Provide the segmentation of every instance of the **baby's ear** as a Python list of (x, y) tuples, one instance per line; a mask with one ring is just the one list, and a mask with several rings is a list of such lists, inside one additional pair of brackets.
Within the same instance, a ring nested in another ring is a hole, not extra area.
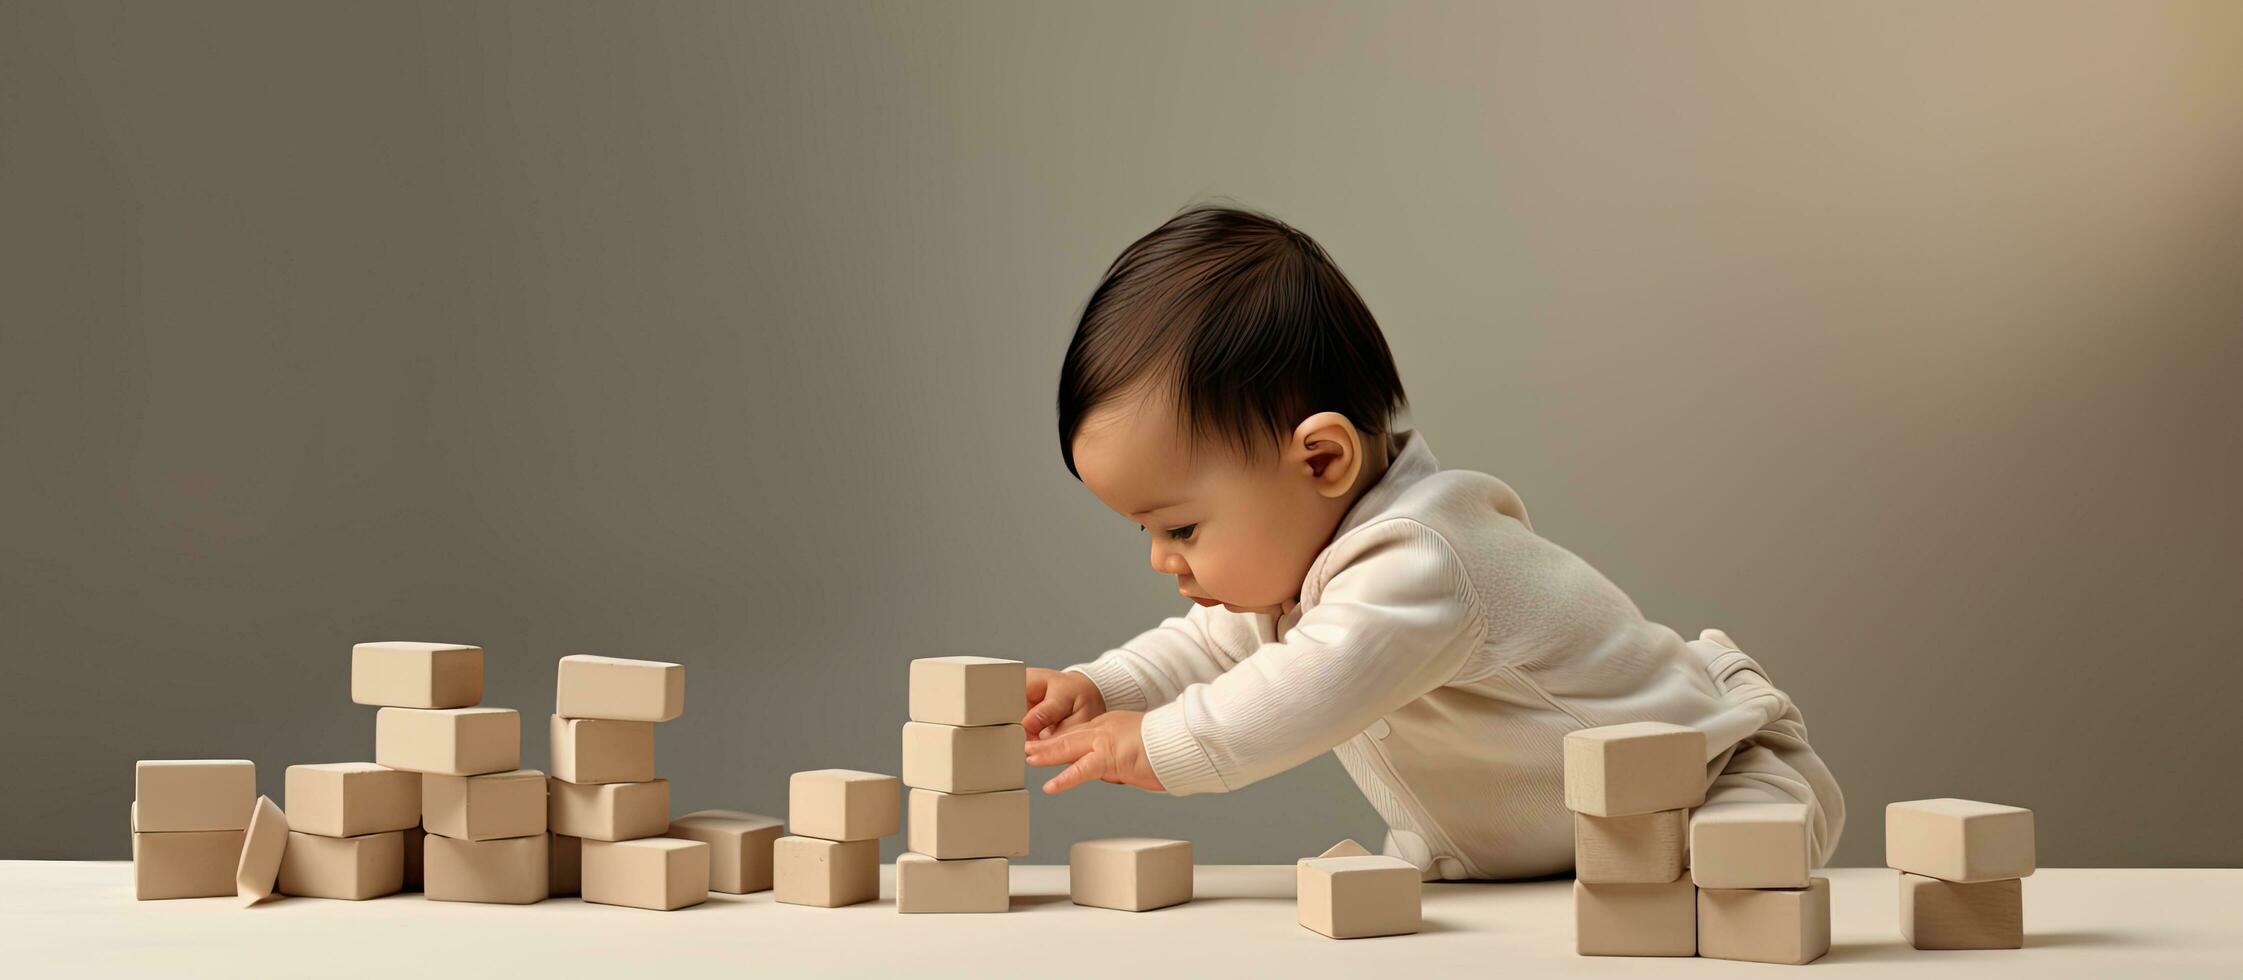
[(1360, 473), (1363, 459), (1363, 441), (1360, 433), (1345, 415), (1335, 412), (1319, 412), (1302, 421), (1295, 429), (1285, 449), (1287, 468), (1311, 480), (1319, 494), (1327, 498), (1342, 498), (1351, 491)]

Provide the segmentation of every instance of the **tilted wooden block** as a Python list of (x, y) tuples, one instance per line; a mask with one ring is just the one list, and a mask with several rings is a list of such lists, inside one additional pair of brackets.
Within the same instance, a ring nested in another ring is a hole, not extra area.
[(1699, 956), (1709, 958), (1802, 965), (1824, 955), (1830, 948), (1829, 880), (1817, 876), (1806, 889), (1698, 889)]
[(1564, 790), (1568, 809), (1597, 816), (1622, 816), (1694, 807), (1703, 802), (1706, 785), (1706, 741), (1702, 730), (1659, 722), (1639, 722), (1573, 731), (1564, 737)]
[(1953, 882), (1903, 872), (1899, 873), (1899, 920), (1902, 936), (1916, 949), (2013, 949), (2022, 947), (2022, 880), (2016, 878), (1971, 883)]
[(684, 708), (684, 667), (673, 663), (583, 655), (564, 656), (559, 662), (555, 713), (567, 718), (654, 722), (669, 721), (681, 715)]
[(980, 726), (1019, 723), (1026, 714), (1025, 663), (975, 655), (917, 659), (910, 666), (909, 717), (912, 721), (955, 726)]
[(904, 785), (950, 793), (981, 793), (1023, 788), (1025, 784), (1024, 731), (1019, 724), (962, 727), (909, 721), (902, 729), (902, 778)]
[(404, 877), (404, 832), (392, 831), (349, 837), (331, 837), (290, 830), (277, 878), (277, 890), (283, 895), (348, 900), (365, 900), (401, 891)]
[(895, 776), (844, 769), (827, 769), (794, 773), (790, 778), (788, 830), (794, 834), (837, 841), (850, 841), (874, 839), (896, 833), (901, 823), (901, 785)]
[(772, 845), (783, 832), (783, 823), (775, 818), (737, 811), (703, 809), (672, 820), (666, 834), (671, 837), (704, 842), (710, 846), (710, 890), (730, 894), (747, 894), (770, 889), (772, 885)]
[(479, 704), (483, 693), (484, 657), (480, 647), (452, 644), (393, 641), (355, 644), (352, 654), (351, 695), (355, 704), (431, 709), (467, 707)]
[(1689, 811), (1681, 809), (1618, 817), (1602, 817), (1579, 813), (1574, 814), (1577, 880), (1594, 884), (1619, 883), (1641, 884), (1671, 882), (1682, 875), (1686, 862)]
[(424, 775), (422, 825), (428, 832), (461, 840), (486, 840), (546, 833), (548, 821), (548, 778), (537, 770), (516, 770), (465, 777), (432, 773)]
[(1358, 856), (1369, 856), (1371, 852), (1353, 839), (1342, 839), (1317, 856), (1324, 858)]
[(1421, 926), (1421, 871), (1409, 862), (1395, 857), (1367, 855), (1317, 858), (1300, 862), (1297, 867), (1297, 911), (1299, 924), (1334, 940), (1412, 934)]
[(1690, 817), (1690, 873), (1700, 889), (1779, 888), (1807, 888), (1813, 866), (1805, 804), (1738, 802), (1713, 804), (1697, 809)]
[(581, 867), (582, 839), (572, 836), (548, 833), (548, 895), (553, 896), (575, 896), (581, 893)]
[(273, 896), (286, 846), (289, 829), (283, 811), (267, 797), (259, 796), (244, 840), (235, 875), (236, 895), (250, 906)]
[(244, 830), (249, 826), (257, 797), (254, 763), (247, 760), (140, 760), (135, 767), (136, 826), (140, 832), (166, 832)]
[(616, 842), (586, 841), (582, 845), (581, 890), (585, 902), (664, 911), (674, 910), (703, 903), (709, 895), (710, 847), (698, 841), (661, 837)]
[(2036, 868), (2034, 818), (2031, 810), (2019, 807), (1949, 798), (1890, 803), (1886, 811), (1886, 860), (1889, 867), (1909, 873), (1956, 882), (1976, 882), (2028, 877)]
[(292, 830), (326, 837), (345, 838), (403, 830), (420, 824), (422, 774), (363, 762), (291, 765), (284, 774), (285, 810)]
[(553, 715), (549, 724), (549, 742), (553, 777), (580, 784), (648, 781), (655, 778), (655, 745), (654, 722), (576, 719)]
[(547, 783), (549, 809), (548, 828), (554, 833), (600, 841), (617, 841), (662, 835), (669, 828), (669, 781), (661, 779), (646, 782), (582, 785), (551, 778)]
[(1010, 910), (1009, 879), (1009, 860), (1000, 857), (941, 860), (922, 853), (908, 852), (898, 856), (896, 864), (896, 898), (898, 913), (1002, 913)]
[(1189, 841), (1141, 838), (1111, 838), (1076, 842), (1070, 849), (1070, 896), (1074, 904), (1127, 911), (1147, 911), (1189, 902), (1193, 893), (1192, 847)]
[(480, 841), (464, 841), (431, 834), (425, 837), (424, 868), (424, 890), (428, 900), (496, 904), (529, 904), (542, 901), (549, 896), (548, 834)]
[(799, 836), (782, 836), (773, 843), (773, 899), (779, 903), (830, 908), (852, 905), (878, 898), (879, 889), (879, 843), (877, 839), (841, 841)]
[(1577, 954), (1587, 956), (1694, 956), (1697, 951), (1697, 887), (1687, 878), (1679, 876), (1673, 880), (1659, 883), (1593, 883), (1577, 880), (1573, 888)]
[(376, 714), (376, 762), (388, 768), (459, 775), (509, 771), (519, 767), (520, 717), (513, 708), (473, 707), (450, 709), (416, 709), (384, 706)]
[(231, 896), (236, 894), (235, 875), (247, 831), (243, 830), (139, 833), (135, 816), (132, 844), (135, 899), (144, 900)]
[(908, 849), (942, 860), (994, 857), (1016, 857), (1028, 854), (1030, 829), (1028, 793), (1024, 790), (968, 794), (950, 794), (915, 788), (909, 791), (909, 821), (907, 839)]

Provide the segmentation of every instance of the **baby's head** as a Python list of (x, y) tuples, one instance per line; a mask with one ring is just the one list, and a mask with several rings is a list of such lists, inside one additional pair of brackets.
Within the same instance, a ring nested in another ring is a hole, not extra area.
[(1393, 421), (1407, 402), (1396, 368), (1372, 313), (1329, 257), (1310, 237), (1270, 217), (1229, 207), (1201, 206), (1186, 210), (1130, 246), (1113, 262), (1087, 303), (1063, 363), (1058, 395), (1059, 433), (1066, 465), (1102, 503), (1148, 531), (1153, 569), (1176, 577), (1180, 592), (1200, 603), (1244, 611), (1272, 610), (1293, 604), (1309, 567), (1350, 506), (1386, 469)]

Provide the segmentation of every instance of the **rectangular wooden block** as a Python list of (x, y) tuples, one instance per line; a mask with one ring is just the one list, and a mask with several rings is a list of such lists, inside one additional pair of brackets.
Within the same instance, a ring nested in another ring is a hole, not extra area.
[(1691, 875), (1699, 889), (1807, 888), (1813, 867), (1805, 804), (1743, 802), (1713, 804), (1698, 809), (1690, 817)]
[(830, 908), (840, 907), (877, 899), (879, 889), (879, 844), (877, 839), (841, 841), (799, 836), (782, 836), (773, 843), (774, 900), (781, 903)]
[(772, 888), (772, 845), (783, 832), (783, 823), (778, 819), (739, 811), (701, 810), (672, 820), (666, 835), (676, 838), (700, 841), (710, 846), (710, 890), (730, 894), (748, 894)]
[(236, 892), (235, 874), (245, 838), (245, 830), (166, 832), (139, 832), (137, 814), (133, 818), (132, 844), (135, 897), (140, 900), (235, 896)]
[(2034, 817), (2027, 808), (1949, 798), (1890, 803), (1886, 811), (1886, 865), (1903, 872), (1955, 882), (1976, 882), (2028, 877), (2036, 868)]
[(1297, 912), (1299, 924), (1334, 940), (1412, 934), (1421, 926), (1421, 872), (1413, 864), (1396, 857), (1367, 855), (1308, 859), (1297, 865)]
[(1824, 955), (1830, 948), (1829, 880), (1817, 876), (1806, 889), (1698, 889), (1698, 949), (1700, 957), (1797, 965), (1810, 962)]
[(548, 836), (544, 834), (484, 841), (464, 841), (431, 834), (425, 837), (424, 866), (424, 890), (429, 900), (497, 904), (529, 904), (543, 901), (549, 894)]
[(1573, 731), (1564, 738), (1564, 785), (1567, 808), (1576, 812), (1608, 817), (1697, 807), (1704, 799), (1707, 760), (1705, 735), (1695, 728), (1658, 722), (1637, 722)]
[(290, 830), (279, 871), (276, 889), (283, 895), (349, 900), (363, 900), (399, 892), (404, 886), (404, 832), (392, 831), (349, 837), (330, 837)]
[(391, 641), (355, 644), (352, 654), (351, 694), (354, 704), (430, 709), (469, 707), (481, 703), (484, 675), (483, 652), (479, 647), (451, 644)]
[(548, 834), (548, 892), (550, 896), (576, 896), (581, 894), (581, 871), (582, 839), (568, 835)]
[(553, 714), (548, 727), (552, 773), (554, 777), (580, 784), (650, 781), (655, 778), (655, 746), (654, 723), (650, 722), (571, 718)]
[(1952, 882), (1905, 872), (1899, 873), (1899, 922), (1903, 937), (1917, 950), (2014, 949), (2022, 947), (2022, 880), (2016, 878), (1970, 883)]
[(676, 910), (705, 902), (710, 892), (710, 847), (698, 841), (659, 837), (616, 842), (584, 841), (581, 854), (581, 893), (586, 902), (662, 911)]
[(1193, 893), (1192, 847), (1188, 841), (1140, 838), (1111, 838), (1076, 842), (1070, 849), (1070, 897), (1074, 904), (1128, 911), (1147, 911), (1189, 902)]
[(140, 760), (135, 767), (136, 826), (141, 833), (244, 830), (249, 826), (257, 797), (255, 766), (249, 760)]
[(520, 717), (513, 708), (473, 707), (450, 709), (422, 709), (383, 707), (376, 714), (376, 762), (386, 767), (417, 772), (468, 775), (509, 771), (519, 767)]
[(1019, 723), (1026, 714), (1025, 663), (975, 655), (916, 659), (910, 666), (909, 717), (911, 721), (954, 726), (981, 726)]
[(425, 844), (426, 832), (417, 825), (403, 831), (404, 865), (403, 889), (409, 891), (419, 891), (423, 889)]
[(361, 762), (290, 765), (284, 775), (284, 803), (292, 830), (328, 837), (345, 838), (403, 830), (420, 823), (422, 774)]
[(963, 727), (908, 721), (902, 731), (902, 777), (904, 785), (950, 793), (981, 793), (1023, 788), (1025, 784), (1024, 731), (1019, 724)]
[(583, 785), (550, 778), (547, 784), (549, 808), (548, 825), (553, 833), (600, 841), (616, 841), (663, 835), (669, 827), (669, 782), (663, 779), (637, 783), (618, 783)]
[(428, 832), (456, 839), (478, 841), (546, 833), (548, 820), (547, 777), (537, 770), (513, 770), (506, 772), (464, 776), (431, 773), (423, 775), (421, 824)]
[(681, 715), (684, 707), (684, 668), (679, 664), (588, 655), (574, 655), (561, 658), (558, 669), (556, 713), (566, 718), (653, 722), (669, 721)]
[(875, 839), (898, 832), (901, 812), (900, 785), (895, 776), (844, 769), (829, 769), (793, 773), (790, 778), (788, 828), (793, 834), (839, 841)]
[(1659, 883), (1593, 883), (1577, 880), (1573, 888), (1577, 954), (1585, 956), (1694, 956), (1697, 952), (1697, 887), (1687, 878), (1679, 876), (1673, 880)]
[(896, 896), (898, 913), (997, 913), (1010, 911), (1009, 860), (1000, 857), (942, 860), (923, 854), (907, 852), (899, 856), (896, 863)]
[(1619, 883), (1641, 884), (1670, 882), (1681, 876), (1686, 862), (1689, 811), (1680, 809), (1618, 817), (1601, 817), (1579, 813), (1574, 814), (1577, 880), (1594, 884)]
[(907, 843), (908, 849), (942, 860), (994, 857), (1016, 857), (1028, 854), (1030, 833), (1029, 798), (1025, 790), (967, 794), (951, 794), (915, 788), (909, 791), (909, 823)]

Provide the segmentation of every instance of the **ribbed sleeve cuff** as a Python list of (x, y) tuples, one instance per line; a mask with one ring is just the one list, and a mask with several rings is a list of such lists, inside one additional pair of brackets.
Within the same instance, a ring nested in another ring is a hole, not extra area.
[(1224, 792), (1228, 789), (1207, 754), (1189, 730), (1184, 718), (1183, 705), (1179, 700), (1146, 713), (1142, 718), (1141, 737), (1149, 762), (1167, 792), (1177, 796), (1211, 792)]
[(1098, 689), (1107, 710), (1144, 710), (1149, 702), (1144, 689), (1127, 668), (1114, 658), (1102, 658), (1095, 661), (1065, 668), (1065, 672), (1074, 672), (1089, 678)]

